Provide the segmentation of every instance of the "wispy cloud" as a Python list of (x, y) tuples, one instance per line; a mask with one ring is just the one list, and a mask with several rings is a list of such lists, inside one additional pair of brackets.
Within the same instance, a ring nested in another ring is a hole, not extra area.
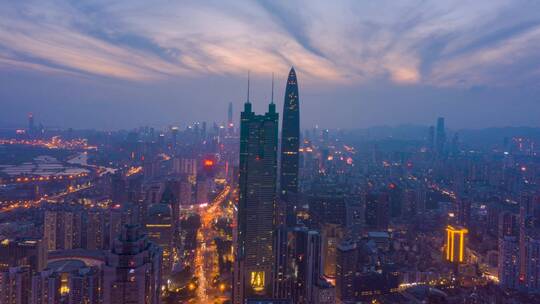
[[(359, 83), (369, 81), (386, 80), (405, 85), (420, 84), (443, 86), (504, 85), (520, 82), (538, 82), (538, 65), (540, 61), (540, 6), (534, 2), (518, 1), (447, 1), (381, 1), (373, 2), (341, 1), (336, 4), (323, 1), (237, 1), (225, 3), (221, 1), (150, 1), (136, 0), (79, 2), (64, 0), (33, 0), (10, 1), (0, 1), (0, 69), (13, 68), (35, 70), (41, 73), (68, 73), (72, 75), (92, 75), (138, 81), (157, 81), (173, 77), (195, 77), (207, 74), (242, 74), (249, 69), (256, 73), (268, 73), (295, 65), (307, 82)], [(519, 77), (501, 71), (519, 71)]]

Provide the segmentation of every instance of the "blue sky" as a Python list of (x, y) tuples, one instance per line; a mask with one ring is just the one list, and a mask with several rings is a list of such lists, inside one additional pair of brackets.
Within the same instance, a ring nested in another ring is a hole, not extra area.
[(233, 1), (97, 0), (93, 1), (57, 0), (0, 0), (0, 102), (4, 110), (0, 112), (0, 124), (23, 124), (27, 112), (33, 112), (37, 120), (52, 126), (83, 128), (125, 128), (148, 124), (153, 126), (182, 125), (199, 120), (224, 121), (229, 100), (239, 109), (245, 100), (247, 70), (253, 74), (252, 98), (257, 110), (263, 110), (270, 97), (270, 73), (276, 73), (276, 93), (278, 106), (282, 103), (284, 84), (290, 66), (294, 65), (299, 77), (302, 125), (349, 128), (377, 125), (430, 124), (440, 115), (446, 116), (449, 127), (540, 126), (540, 2), (535, 1)]

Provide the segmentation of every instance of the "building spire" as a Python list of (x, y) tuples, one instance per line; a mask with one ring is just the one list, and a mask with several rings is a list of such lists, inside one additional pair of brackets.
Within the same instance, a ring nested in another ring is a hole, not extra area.
[(250, 72), (248, 69), (248, 76), (247, 91), (247, 101), (245, 102), (250, 103)]
[(271, 99), (271, 104), (275, 103), (274, 102), (274, 73), (272, 73), (272, 84)]

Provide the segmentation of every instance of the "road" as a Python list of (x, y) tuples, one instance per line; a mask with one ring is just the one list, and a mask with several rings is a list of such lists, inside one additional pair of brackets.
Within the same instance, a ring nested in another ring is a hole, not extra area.
[(213, 227), (213, 222), (224, 215), (222, 204), (228, 196), (231, 188), (227, 185), (206, 208), (199, 208), (199, 214), (201, 218), (201, 227), (198, 231), (197, 236), (197, 247), (195, 257), (195, 275), (198, 279), (197, 298), (195, 303), (208, 304), (206, 303), (222, 302), (226, 297), (219, 289), (212, 286), (212, 280), (219, 274), (218, 255), (217, 248), (214, 241), (217, 234)]
[(56, 202), (60, 199), (68, 195), (91, 188), (95, 185), (89, 182), (88, 183), (80, 185), (76, 187), (69, 187), (63, 192), (50, 196), (44, 196), (36, 200), (30, 201), (18, 202), (7, 205), (0, 208), (0, 213), (11, 211), (20, 208), (24, 208), (26, 209), (34, 207), (39, 207), (43, 201), (52, 202)]

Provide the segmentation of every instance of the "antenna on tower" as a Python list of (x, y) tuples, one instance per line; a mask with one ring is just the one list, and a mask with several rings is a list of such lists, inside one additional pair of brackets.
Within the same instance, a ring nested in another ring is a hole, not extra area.
[(272, 73), (272, 85), (271, 98), (271, 102), (273, 105), (274, 101), (274, 73)]
[(250, 72), (248, 69), (248, 77), (247, 92), (247, 103), (250, 103)]

